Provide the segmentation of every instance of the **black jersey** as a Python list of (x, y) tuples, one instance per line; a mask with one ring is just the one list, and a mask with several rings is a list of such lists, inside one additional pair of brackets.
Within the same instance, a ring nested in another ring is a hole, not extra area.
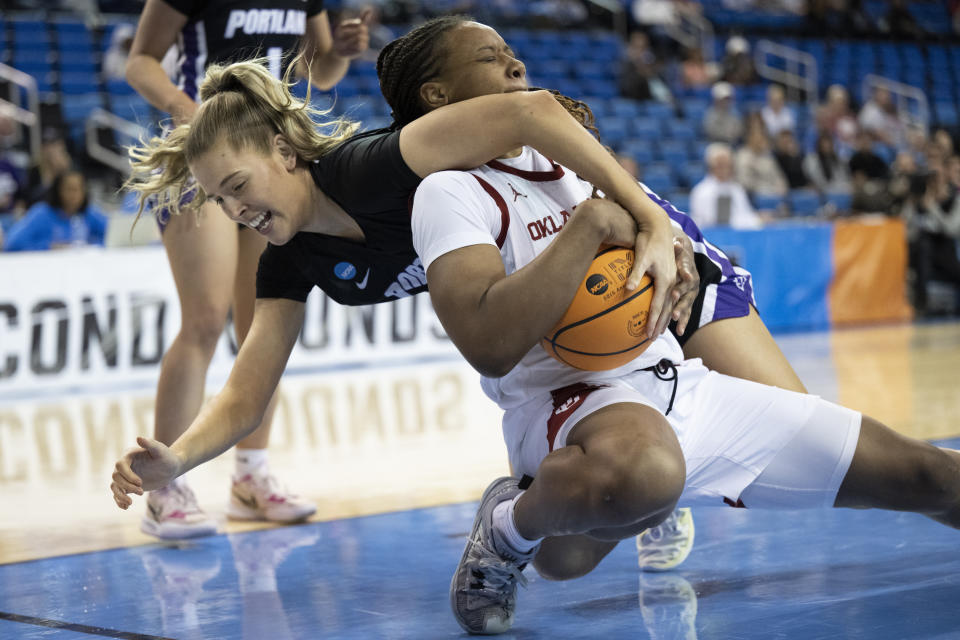
[(261, 256), (257, 276), (257, 298), (283, 298), (305, 301), (311, 289), (317, 285), (333, 300), (344, 305), (364, 305), (393, 300), (426, 291), (426, 275), (413, 247), (409, 206), (410, 197), (422, 180), (406, 164), (399, 150), (399, 131), (380, 130), (353, 136), (311, 165), (312, 176), (317, 185), (355, 220), (364, 233), (365, 241), (360, 242), (318, 233), (300, 232), (284, 245), (269, 245)]
[(323, 10), (323, 0), (163, 0), (168, 4), (189, 18), (178, 39), (179, 55), (174, 83), (192, 99), (197, 99), (198, 87), (208, 64), (237, 61), (257, 57), (267, 57), (271, 70), (277, 77), (281, 76), (291, 58), (288, 54), (293, 50), (306, 32), (306, 21)]

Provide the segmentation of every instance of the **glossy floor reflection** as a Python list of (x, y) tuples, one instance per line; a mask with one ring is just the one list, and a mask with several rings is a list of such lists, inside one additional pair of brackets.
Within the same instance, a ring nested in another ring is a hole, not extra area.
[[(277, 640), (324, 638), (364, 639), (464, 637), (448, 610), (448, 582), (473, 516), (474, 503), (207, 538), (176, 546), (156, 545), (0, 566), (0, 611), (34, 618), (19, 622), (0, 620), (0, 637), (21, 639), (82, 637)], [(960, 559), (957, 532), (913, 514), (850, 511), (768, 512), (721, 508), (696, 510), (697, 544), (688, 561), (676, 572), (641, 575), (631, 543), (623, 543), (592, 575), (565, 583), (545, 582), (529, 569), (530, 586), (521, 592), (516, 627), (506, 638), (801, 639), (866, 638), (873, 639), (956, 638), (960, 625)], [(50, 627), (58, 622), (76, 625), (72, 630)]]

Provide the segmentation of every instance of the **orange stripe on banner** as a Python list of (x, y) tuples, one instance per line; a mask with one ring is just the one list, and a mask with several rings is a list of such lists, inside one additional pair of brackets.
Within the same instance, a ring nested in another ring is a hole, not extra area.
[(904, 321), (912, 318), (912, 309), (907, 301), (906, 278), (908, 256), (904, 222), (883, 217), (863, 217), (852, 221), (837, 221), (834, 226), (833, 243), (834, 275), (829, 294), (831, 325), (836, 326), (881, 322)]

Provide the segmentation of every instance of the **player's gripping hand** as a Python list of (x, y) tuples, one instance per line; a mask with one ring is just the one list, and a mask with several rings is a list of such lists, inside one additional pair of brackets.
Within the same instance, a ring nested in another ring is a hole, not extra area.
[(365, 52), (369, 46), (369, 23), (372, 17), (373, 10), (369, 8), (363, 11), (359, 17), (345, 20), (339, 23), (333, 33), (333, 51), (342, 58), (354, 58)]
[(164, 487), (180, 474), (181, 466), (180, 460), (166, 445), (150, 438), (137, 437), (138, 447), (130, 449), (117, 461), (112, 478), (111, 488), (115, 502), (122, 509), (127, 509), (133, 502), (129, 494), (143, 495), (144, 491), (148, 491)]
[(676, 335), (683, 335), (688, 324), (694, 302), (699, 293), (700, 278), (696, 267), (692, 241), (685, 233), (675, 230), (674, 239), (674, 250), (676, 258), (677, 272), (676, 281), (671, 291), (668, 302), (672, 308), (672, 313), (668, 316), (664, 312), (662, 320), (665, 324), (657, 326), (656, 335), (660, 335), (666, 328), (668, 320), (676, 321)]
[(656, 338), (670, 320), (670, 306), (666, 304), (667, 297), (675, 285), (677, 276), (677, 262), (674, 249), (672, 226), (667, 222), (645, 223), (638, 228), (634, 243), (635, 257), (634, 265), (626, 285), (627, 291), (633, 291), (638, 287), (644, 273), (650, 274), (654, 287), (647, 324), (647, 335), (651, 340)]

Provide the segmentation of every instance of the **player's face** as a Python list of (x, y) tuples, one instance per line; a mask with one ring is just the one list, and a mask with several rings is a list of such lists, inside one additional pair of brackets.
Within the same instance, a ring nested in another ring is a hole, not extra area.
[(473, 97), (528, 89), (525, 65), (515, 57), (514, 53), (495, 30), (485, 25), (473, 22), (465, 22), (446, 33), (444, 43), (445, 59), (439, 81), (444, 84), (449, 104)]
[(267, 238), (271, 244), (283, 245), (306, 225), (301, 213), (308, 197), (303, 181), (296, 178), (290, 164), (276, 148), (266, 155), (250, 149), (237, 150), (225, 142), (220, 142), (190, 165), (191, 172), (210, 200), (217, 203), (230, 218), (253, 229)]

